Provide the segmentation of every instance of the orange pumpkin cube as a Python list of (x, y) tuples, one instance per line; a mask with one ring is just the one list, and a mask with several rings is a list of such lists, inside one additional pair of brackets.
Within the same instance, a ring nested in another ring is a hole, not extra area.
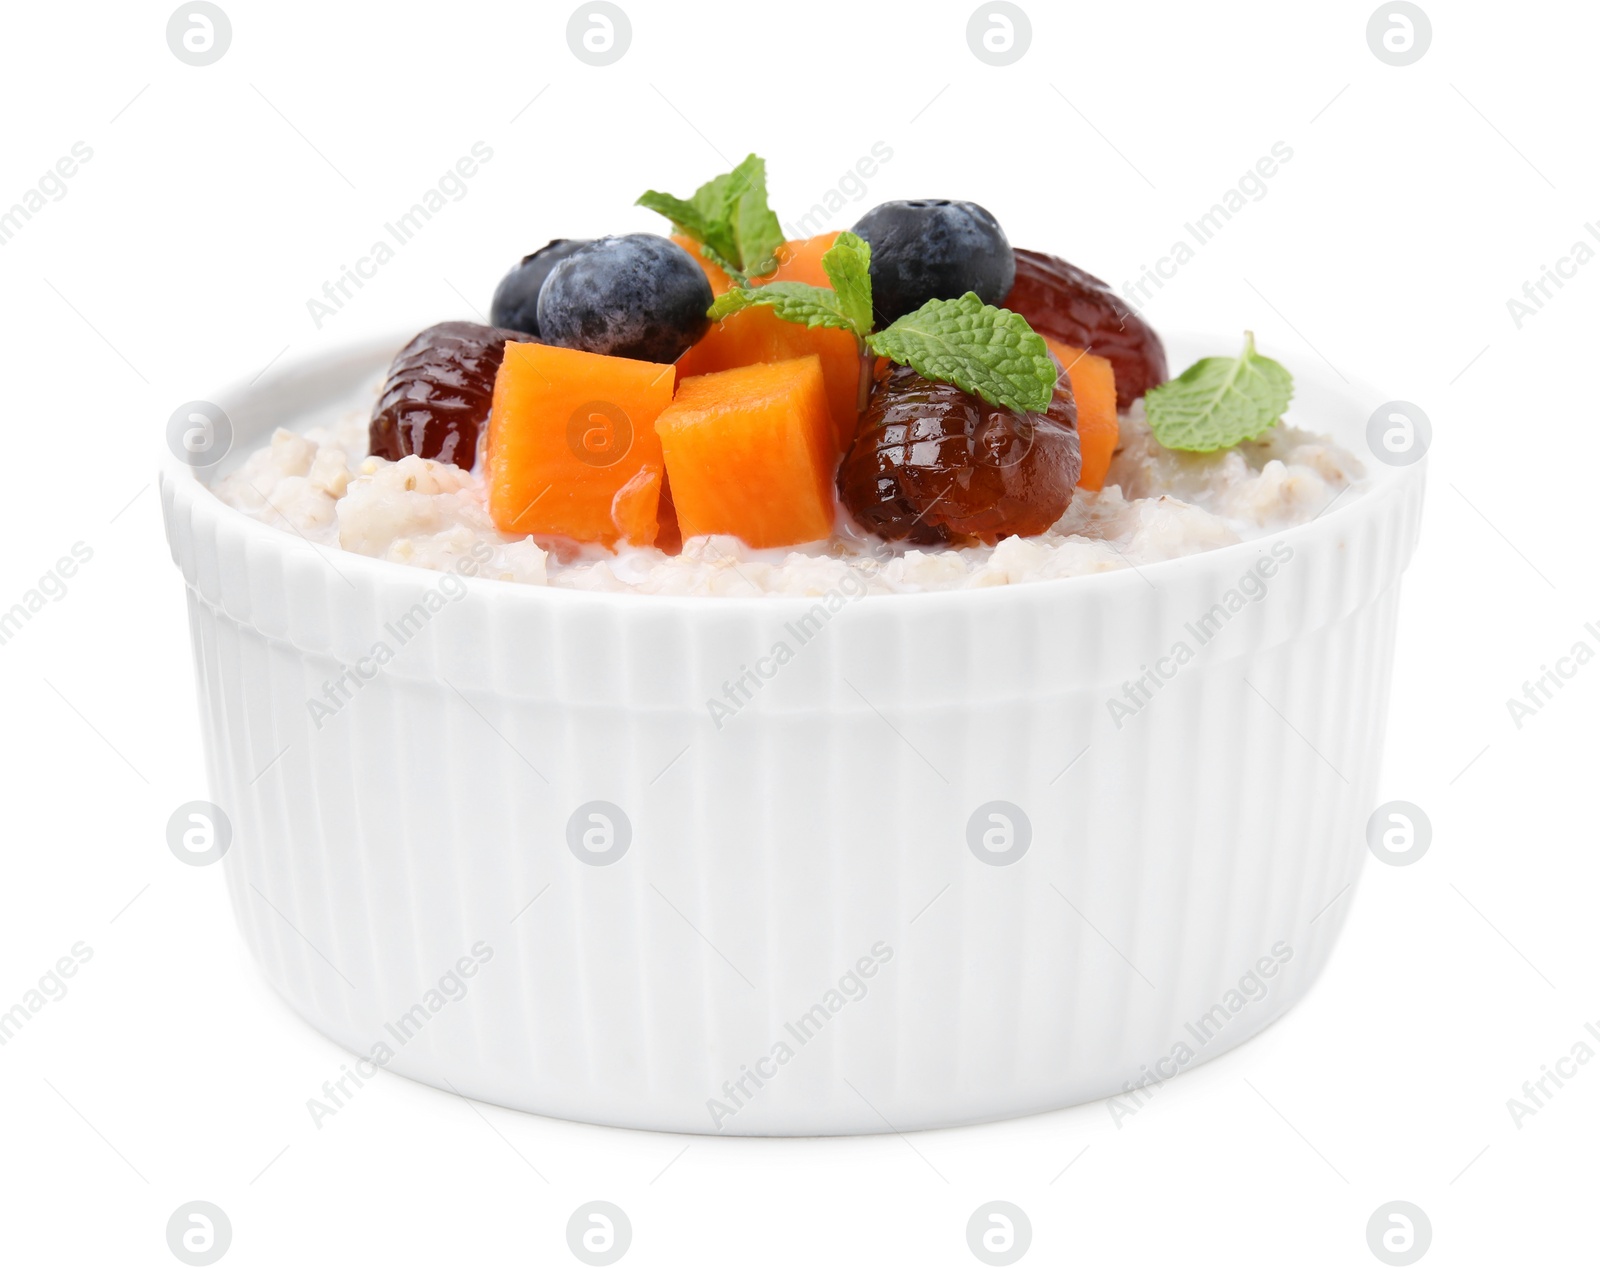
[(664, 468), (643, 467), (621, 487), (613, 497), (611, 517), (623, 540), (631, 545), (646, 546), (656, 544), (660, 530), (660, 506), (664, 474)]
[(1068, 373), (1078, 411), (1077, 427), (1083, 464), (1077, 486), (1095, 491), (1101, 490), (1115, 451), (1119, 435), (1114, 368), (1109, 361), (1043, 335), (1050, 349), (1062, 363)]
[[(486, 463), (491, 517), (502, 532), (554, 536), (612, 546), (620, 539), (650, 534), (664, 466), (655, 420), (671, 401), (674, 375), (672, 366), (532, 343), (509, 343), (495, 382), (489, 421)], [(645, 472), (654, 473), (654, 482), (636, 480)]]
[[(679, 380), (761, 362), (773, 362), (816, 355), (820, 360), (831, 414), (834, 420), (838, 451), (841, 455), (855, 437), (862, 360), (855, 335), (849, 331), (829, 328), (808, 328), (781, 320), (770, 309), (755, 307), (736, 312), (715, 325), (678, 360)], [(793, 281), (826, 287), (831, 284), (821, 266), (821, 258), (839, 235), (834, 232), (786, 243), (776, 251), (779, 263), (773, 274), (751, 281), (754, 287), (773, 281)]]
[(835, 244), (840, 231), (832, 231), (809, 238), (788, 241), (777, 249), (778, 267), (772, 274), (758, 281), (762, 283), (770, 281), (795, 281), (823, 287), (831, 287), (831, 283), (821, 263), (822, 257)]
[(828, 537), (834, 528), (836, 441), (819, 358), (815, 355), (779, 362), (754, 364), (683, 380), (672, 403), (656, 420), (681, 535), (732, 534), (756, 548), (791, 546)]

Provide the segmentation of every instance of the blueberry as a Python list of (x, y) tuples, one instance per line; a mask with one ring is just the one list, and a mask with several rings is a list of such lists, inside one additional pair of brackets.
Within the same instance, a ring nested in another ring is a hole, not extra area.
[(932, 299), (953, 299), (973, 290), (987, 304), (1000, 305), (1012, 288), (1015, 274), (1014, 253), (1003, 230), (989, 211), (974, 203), (937, 199), (891, 201), (874, 207), (856, 223), (852, 230), (872, 247), (870, 268), (876, 322), (880, 328)]
[(495, 290), (491, 305), (490, 324), (538, 336), (537, 303), (539, 292), (553, 267), (592, 241), (585, 239), (555, 239), (539, 250), (526, 256), (506, 274)]
[(539, 295), (537, 313), (542, 338), (551, 343), (597, 353), (665, 363), (673, 362), (703, 334), (709, 325), (706, 313), (714, 298), (705, 273), (688, 253), (666, 238), (648, 233), (599, 238), (580, 249), (552, 269)]

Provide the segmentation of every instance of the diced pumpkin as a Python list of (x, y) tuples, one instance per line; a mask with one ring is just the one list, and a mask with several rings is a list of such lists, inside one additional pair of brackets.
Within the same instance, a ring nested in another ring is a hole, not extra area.
[(774, 363), (759, 363), (683, 380), (671, 405), (656, 420), (682, 536), (731, 533), (757, 549), (795, 545), (829, 537), (834, 525), (835, 436), (819, 358), (813, 355)]
[(1046, 343), (1067, 370), (1076, 402), (1082, 465), (1078, 486), (1095, 491), (1102, 489), (1119, 437), (1114, 368), (1110, 361), (1045, 336)]
[(618, 489), (612, 500), (612, 520), (622, 539), (630, 545), (641, 546), (653, 545), (658, 539), (660, 497), (665, 469), (646, 465)]
[(732, 280), (722, 268), (709, 260), (703, 255), (699, 243), (686, 235), (676, 234), (671, 236), (671, 240), (682, 248), (692, 257), (705, 273), (710, 284), (714, 295), (719, 295), (732, 287)]
[(822, 257), (834, 244), (839, 235), (838, 230), (806, 239), (790, 240), (777, 249), (778, 268), (769, 276), (758, 281), (795, 281), (828, 288), (831, 283), (821, 263)]
[[(671, 366), (531, 343), (509, 343), (495, 383), (488, 429), (487, 470), (490, 515), (502, 532), (557, 536), (612, 546), (620, 538), (647, 533), (657, 514), (650, 497), (659, 495), (663, 458), (654, 422), (671, 401), (674, 373)], [(629, 486), (642, 472), (655, 472), (655, 482)], [(621, 499), (622, 523), (613, 512), (625, 487), (630, 491)]]
[[(855, 437), (862, 363), (856, 338), (850, 331), (822, 328), (811, 329), (781, 320), (769, 308), (753, 307), (738, 311), (714, 326), (677, 361), (679, 380), (761, 362), (773, 362), (815, 355), (820, 359), (838, 450), (841, 455)], [(824, 286), (830, 285), (819, 261), (838, 236), (836, 232), (786, 243), (778, 249), (779, 267), (766, 278), (752, 279), (753, 286), (780, 279)]]

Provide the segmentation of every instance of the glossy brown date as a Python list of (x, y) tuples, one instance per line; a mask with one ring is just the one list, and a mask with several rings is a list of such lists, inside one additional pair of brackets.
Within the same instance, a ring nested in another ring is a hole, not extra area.
[(1060, 258), (1019, 248), (1014, 252), (1016, 272), (1014, 286), (1002, 306), (1022, 315), (1037, 332), (1111, 361), (1115, 374), (1118, 411), (1126, 410), (1131, 402), (1168, 378), (1165, 350), (1154, 330), (1103, 282)]
[(870, 400), (837, 478), (843, 505), (863, 528), (882, 538), (923, 544), (993, 542), (1007, 536), (1040, 534), (1057, 521), (1070, 502), (1081, 465), (1075, 406), (1068, 377), (1061, 373), (1052, 403), (1045, 414), (1029, 414), (996, 407), (949, 384), (927, 381), (908, 367), (886, 364), (877, 371)]
[(409, 453), (471, 469), (475, 462), (479, 434), (488, 417), (495, 381), (507, 340), (538, 342), (533, 336), (511, 330), (458, 321), (438, 324), (421, 331), (396, 355), (373, 413), (369, 429), (369, 453), (395, 462)]

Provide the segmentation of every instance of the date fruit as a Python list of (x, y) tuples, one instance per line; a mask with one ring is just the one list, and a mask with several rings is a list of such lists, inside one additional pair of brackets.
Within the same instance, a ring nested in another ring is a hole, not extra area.
[(1061, 372), (1051, 405), (1044, 414), (1023, 413), (995, 406), (952, 385), (926, 380), (908, 367), (884, 363), (876, 374), (868, 408), (837, 476), (842, 503), (863, 528), (886, 540), (929, 545), (978, 541), (991, 544), (1006, 536), (1039, 534), (1054, 524), (1068, 507), (1080, 472), (1081, 458), (1070, 378)]
[(439, 323), (420, 332), (395, 356), (369, 425), (369, 453), (394, 462), (411, 453), (471, 470), (476, 460), (478, 437), (488, 417), (495, 379), (508, 341), (539, 342), (532, 334), (462, 321)]
[(1118, 411), (1125, 411), (1131, 402), (1168, 378), (1165, 350), (1154, 330), (1101, 280), (1057, 257), (1025, 249), (1015, 249), (1015, 281), (1002, 306), (1023, 316), (1036, 332), (1111, 361), (1115, 374)]

